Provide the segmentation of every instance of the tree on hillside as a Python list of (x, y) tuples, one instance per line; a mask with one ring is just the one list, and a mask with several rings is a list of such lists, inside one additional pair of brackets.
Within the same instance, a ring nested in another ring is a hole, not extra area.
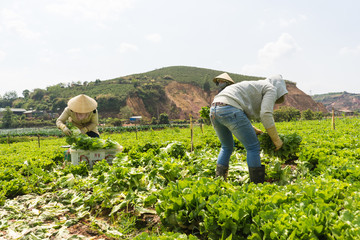
[(162, 85), (158, 83), (151, 83), (149, 84), (140, 86), (134, 91), (134, 95), (135, 94), (141, 98), (145, 105), (146, 109), (152, 116), (156, 116), (158, 112), (158, 103), (165, 102), (166, 100), (166, 95), (164, 89)]
[(277, 122), (281, 122), (285, 121), (286, 122), (299, 120), (301, 115), (300, 111), (297, 109), (293, 107), (287, 106), (283, 106), (276, 110), (275, 109), (273, 114), (274, 116), (274, 120)]
[(57, 98), (52, 105), (52, 107), (51, 111), (54, 112), (60, 112), (64, 110), (67, 105), (67, 99), (63, 98)]
[(8, 106), (12, 106), (12, 102), (16, 99), (18, 98), (17, 93), (14, 91), (9, 91), (11, 92), (6, 92), (0, 100), (0, 107), (4, 108)]
[(154, 117), (152, 117), (151, 125), (156, 125), (157, 123), (157, 119)]
[(23, 91), (22, 94), (25, 99), (28, 99), (30, 95), (30, 91), (27, 89)]
[(37, 101), (41, 101), (45, 95), (46, 93), (46, 91), (42, 89), (38, 89), (40, 88), (36, 89), (35, 89), (33, 93), (31, 94), (31, 98)]
[(315, 112), (314, 113), (314, 119), (318, 120), (322, 120), (324, 117), (324, 116), (323, 112), (319, 111)]
[(34, 99), (28, 98), (30, 99), (25, 100), (21, 107), (21, 108), (28, 109), (36, 109), (36, 104), (39, 102), (32, 100)]
[(52, 98), (56, 98), (61, 96), (61, 93), (65, 87), (66, 86), (62, 83), (52, 86), (48, 86), (47, 89), (47, 95), (48, 93), (51, 97)]
[(167, 114), (165, 113), (161, 113), (159, 119), (159, 124), (169, 124), (169, 119)]
[(200, 116), (203, 120), (204, 118), (205, 123), (208, 125), (210, 125), (210, 108), (206, 106), (207, 107), (202, 107), (200, 111), (199, 110)]
[(16, 100), (14, 99), (18, 98), (16, 91), (8, 91), (10, 92), (6, 92), (3, 97), (3, 99), (10, 100)]
[(166, 75), (162, 77), (164, 78), (162, 79), (169, 80), (173, 80), (173, 77), (170, 75)]
[(12, 102), (12, 107), (17, 108), (23, 108), (23, 106), (26, 100), (22, 98), (19, 98), (15, 100)]
[(312, 110), (308, 109), (301, 112), (301, 119), (306, 120), (313, 120), (314, 118), (314, 112)]
[(205, 92), (209, 93), (210, 91), (210, 84), (208, 80), (204, 83), (204, 84), (203, 88)]
[(101, 109), (101, 111), (106, 112), (118, 112), (121, 106), (125, 105), (125, 99), (119, 97), (112, 94), (113, 93), (109, 93), (107, 94), (103, 94), (96, 96), (96, 100), (98, 103), (98, 109)]
[(124, 106), (126, 107), (122, 107), (120, 110), (120, 114), (122, 119), (129, 119), (132, 115), (132, 109), (128, 106)]
[(14, 114), (10, 109), (10, 107), (7, 107), (3, 116), (2, 121), (2, 128), (11, 128), (13, 125), (14, 118)]
[(137, 82), (134, 82), (134, 88), (136, 88), (142, 85), (141, 84), (139, 81), (135, 81)]

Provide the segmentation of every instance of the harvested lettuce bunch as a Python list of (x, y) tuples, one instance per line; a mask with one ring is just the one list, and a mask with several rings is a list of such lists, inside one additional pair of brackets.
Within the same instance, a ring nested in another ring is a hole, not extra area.
[(109, 138), (105, 139), (97, 138), (92, 138), (85, 134), (82, 134), (80, 130), (76, 127), (70, 124), (67, 127), (72, 131), (71, 135), (66, 137), (66, 142), (70, 145), (72, 149), (90, 150), (105, 149), (113, 149), (122, 147), (117, 143)]
[(300, 150), (300, 146), (302, 139), (302, 137), (296, 133), (288, 134), (279, 134), (280, 139), (283, 141), (283, 146), (277, 151), (275, 151), (275, 146), (272, 141), (270, 137), (267, 133), (265, 133), (259, 136), (259, 140), (261, 145), (261, 149), (267, 154), (271, 156), (278, 157), (281, 159), (285, 160), (289, 160), (296, 159), (298, 154)]

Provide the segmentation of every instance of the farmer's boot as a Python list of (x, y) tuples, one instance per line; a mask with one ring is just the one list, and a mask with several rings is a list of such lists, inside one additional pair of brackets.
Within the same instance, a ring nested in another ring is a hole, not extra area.
[(216, 169), (216, 177), (220, 177), (219, 176), (223, 177), (226, 182), (227, 179), (228, 171), (229, 167), (223, 166), (225, 165), (217, 164)]
[(256, 183), (254, 184), (260, 183), (264, 183), (265, 179), (265, 165), (261, 165), (261, 167), (249, 167), (249, 171), (250, 181)]

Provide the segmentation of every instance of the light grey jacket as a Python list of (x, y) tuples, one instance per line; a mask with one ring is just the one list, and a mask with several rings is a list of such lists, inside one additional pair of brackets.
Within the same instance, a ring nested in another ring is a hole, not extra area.
[(275, 101), (284, 95), (288, 93), (285, 82), (280, 75), (277, 75), (263, 80), (253, 81), (244, 81), (230, 85), (228, 86), (215, 96), (213, 102), (221, 102), (243, 110), (248, 117), (248, 118), (253, 119), (260, 120), (266, 129), (271, 127), (275, 125), (273, 117), (273, 112)]

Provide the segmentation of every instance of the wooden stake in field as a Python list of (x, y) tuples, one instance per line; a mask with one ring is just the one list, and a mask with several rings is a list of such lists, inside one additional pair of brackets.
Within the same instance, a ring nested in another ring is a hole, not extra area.
[(332, 130), (335, 130), (335, 117), (334, 108), (332, 108)]
[(192, 116), (193, 115), (189, 114), (190, 118), (190, 126), (191, 140), (191, 153), (193, 150), (193, 127), (192, 120)]

